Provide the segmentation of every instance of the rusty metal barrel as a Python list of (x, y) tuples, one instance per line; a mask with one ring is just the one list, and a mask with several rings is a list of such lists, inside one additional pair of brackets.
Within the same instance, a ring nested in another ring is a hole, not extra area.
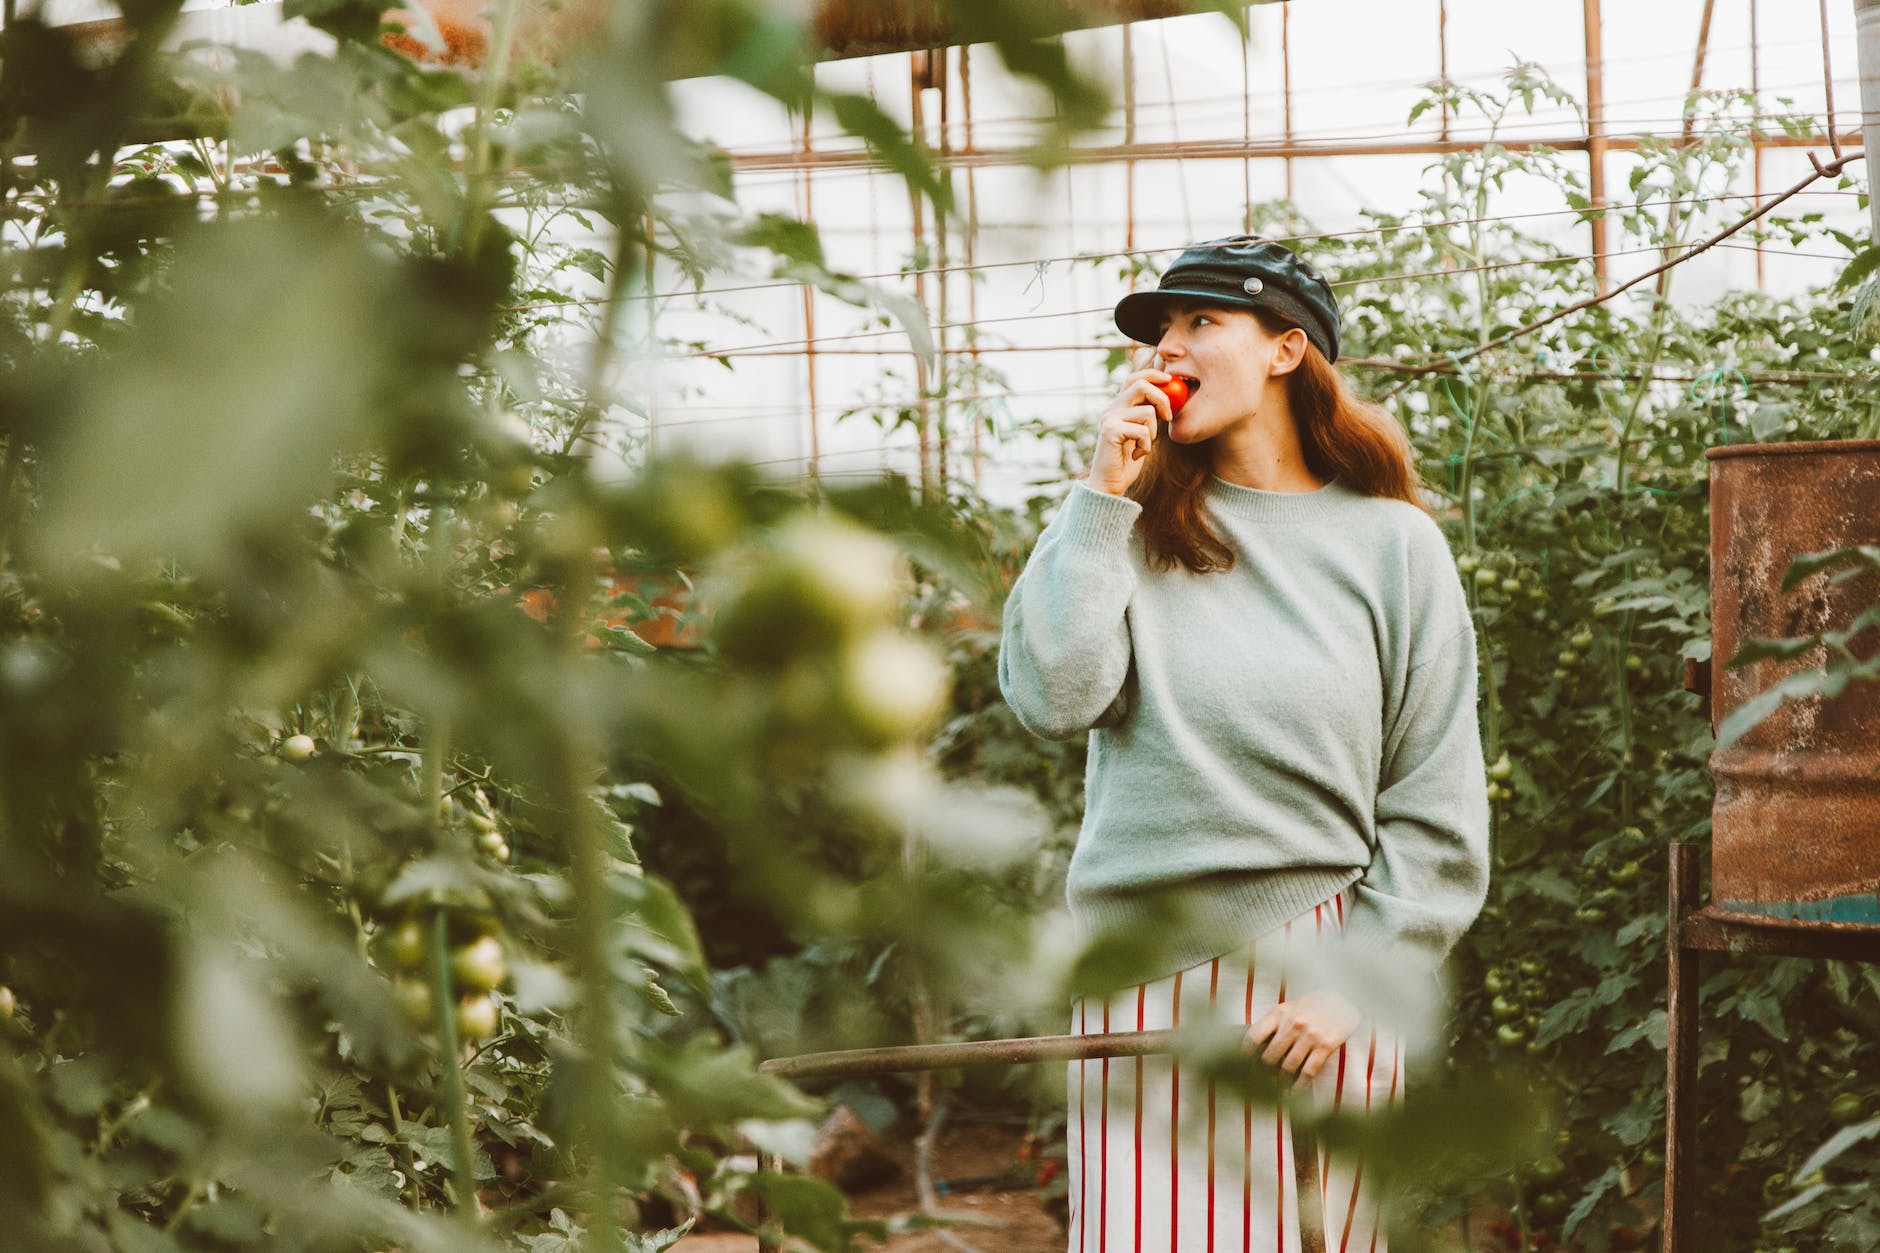
[[(1880, 682), (1855, 682), (1836, 697), (1790, 698), (1737, 742), (1713, 752), (1712, 908), (1814, 922), (1880, 926)], [(1793, 556), (1857, 544), (1880, 545), (1880, 439), (1719, 446), (1707, 450), (1710, 477), (1712, 650), (1710, 684), (1713, 731), (1735, 709), (1797, 670), (1821, 666), (1826, 650), (1818, 647), (1792, 660), (1764, 660), (1733, 670), (1724, 668), (1741, 643), (1750, 637), (1792, 637), (1843, 629), (1880, 598), (1880, 571), (1869, 569), (1835, 583), (1832, 571), (1821, 571), (1784, 593), (1781, 583)], [(1880, 629), (1869, 629), (1849, 642), (1856, 656), (1869, 657), (1880, 644)]]

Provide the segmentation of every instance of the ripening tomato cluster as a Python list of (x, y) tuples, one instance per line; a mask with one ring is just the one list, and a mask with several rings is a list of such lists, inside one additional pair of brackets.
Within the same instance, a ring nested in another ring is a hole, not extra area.
[(1650, 842), (1640, 827), (1626, 826), (1614, 838), (1595, 845), (1584, 854), (1579, 872), (1583, 903), (1575, 910), (1574, 919), (1581, 923), (1591, 925), (1603, 924), (1614, 912), (1625, 893), (1637, 882), (1642, 869), (1642, 859)]
[(447, 978), (446, 986), (455, 1003), (453, 1023), (459, 1041), (477, 1042), (496, 1033), (500, 1018), (499, 989), (508, 975), (506, 952), (494, 916), (478, 911), (450, 911), (445, 925), (450, 947), (441, 964), (433, 948), (434, 913), (411, 912), (378, 932), (373, 941), (378, 964), (393, 971), (393, 988), (412, 1027), (425, 1032), (435, 1027), (438, 980)]
[(1594, 643), (1594, 635), (1590, 628), (1582, 626), (1569, 637), (1568, 647), (1561, 649), (1557, 655), (1557, 665), (1553, 672), (1553, 677), (1558, 680), (1567, 680), (1572, 676), (1586, 658)]
[(445, 818), (461, 816), (462, 822), (474, 832), (473, 841), (476, 850), (499, 862), (507, 862), (512, 854), (507, 839), (494, 819), (494, 809), (483, 790), (479, 787), (473, 789), (474, 804), (467, 804), (454, 796), (451, 801), (452, 813)]
[(1494, 1023), (1496, 1042), (1507, 1048), (1523, 1047), (1530, 1056), (1541, 1053), (1545, 1048), (1533, 1038), (1543, 1020), (1542, 1007), (1550, 1003), (1551, 997), (1545, 982), (1545, 965), (1537, 959), (1508, 960), (1489, 969), (1483, 977), (1483, 991), (1490, 998), (1488, 1005)]
[(1507, 784), (1514, 772), (1513, 764), (1507, 751), (1503, 750), (1493, 763), (1486, 767), (1487, 783), (1486, 791), (1491, 802), (1512, 799), (1516, 792)]
[(804, 512), (782, 524), (759, 551), (748, 554), (715, 621), (718, 652), (761, 683), (772, 722), (794, 743), (804, 746), (836, 739), (878, 748), (913, 736), (930, 726), (947, 705), (951, 678), (944, 661), (928, 644), (896, 625), (904, 585), (900, 553), (889, 541), (861, 526), (828, 514)]
[(1456, 558), (1456, 567), (1466, 586), (1472, 588), (1478, 605), (1498, 608), (1506, 612), (1526, 611), (1536, 623), (1544, 620), (1543, 607), (1547, 599), (1544, 581), (1539, 574), (1524, 567), (1517, 556), (1511, 552), (1485, 550), (1478, 552), (1465, 552)]

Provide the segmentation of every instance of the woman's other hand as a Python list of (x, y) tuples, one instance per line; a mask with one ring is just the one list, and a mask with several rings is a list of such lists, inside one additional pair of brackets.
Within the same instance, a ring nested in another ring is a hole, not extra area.
[(1146, 369), (1130, 373), (1116, 399), (1099, 415), (1100, 428), (1095, 456), (1086, 481), (1093, 489), (1121, 496), (1140, 474), (1157, 433), (1163, 429), (1157, 423), (1173, 420), (1169, 398), (1155, 384), (1173, 377), (1162, 370)]
[(1250, 1026), (1242, 1044), (1250, 1054), (1257, 1050), (1260, 1057), (1303, 1085), (1310, 1083), (1329, 1057), (1354, 1034), (1362, 1017), (1355, 1005), (1333, 990), (1320, 990), (1296, 999), (1279, 1002)]

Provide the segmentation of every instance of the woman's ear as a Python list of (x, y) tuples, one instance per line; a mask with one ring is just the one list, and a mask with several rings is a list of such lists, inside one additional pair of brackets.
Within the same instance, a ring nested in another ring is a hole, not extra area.
[(1304, 330), (1298, 327), (1291, 327), (1278, 339), (1269, 373), (1272, 377), (1287, 374), (1299, 366), (1309, 342)]

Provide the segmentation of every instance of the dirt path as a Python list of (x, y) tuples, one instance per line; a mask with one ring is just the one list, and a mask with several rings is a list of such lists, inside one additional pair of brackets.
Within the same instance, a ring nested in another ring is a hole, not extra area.
[[(1050, 1253), (1064, 1246), (1064, 1231), (1043, 1205), (1040, 1187), (998, 1191), (968, 1191), (941, 1196), (940, 1211), (987, 1225), (953, 1227), (952, 1232), (981, 1253)], [(1013, 1125), (949, 1121), (934, 1149), (932, 1170), (935, 1180), (989, 1175), (1016, 1161), (1024, 1128)], [(914, 1146), (898, 1136), (885, 1145), (902, 1167), (901, 1174), (887, 1182), (849, 1196), (850, 1211), (855, 1217), (882, 1218), (919, 1212), (914, 1179)], [(673, 1253), (755, 1253), (756, 1241), (751, 1236), (733, 1232), (698, 1232), (678, 1242)], [(894, 1237), (884, 1248), (897, 1253), (958, 1253), (933, 1231)]]

